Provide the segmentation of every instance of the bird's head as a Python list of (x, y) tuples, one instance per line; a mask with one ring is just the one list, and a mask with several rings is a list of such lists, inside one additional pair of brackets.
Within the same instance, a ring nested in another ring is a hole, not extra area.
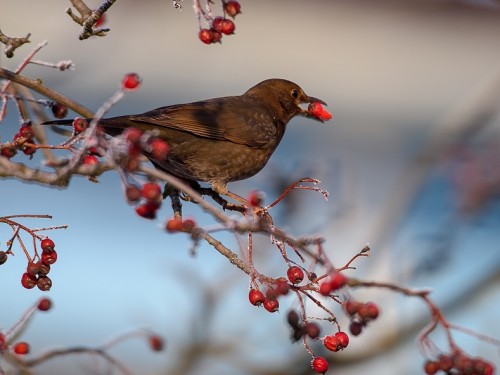
[(308, 110), (308, 105), (312, 103), (319, 103), (326, 105), (323, 100), (307, 95), (300, 86), (290, 81), (282, 79), (269, 79), (261, 82), (248, 90), (244, 95), (254, 96), (260, 100), (264, 101), (264, 103), (279, 114), (282, 120), (286, 123), (295, 116), (299, 115), (323, 122), (325, 121)]

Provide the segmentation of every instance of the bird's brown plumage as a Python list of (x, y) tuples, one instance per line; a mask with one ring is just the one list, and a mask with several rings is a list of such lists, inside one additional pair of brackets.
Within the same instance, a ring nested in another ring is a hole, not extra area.
[[(283, 137), (287, 123), (297, 114), (317, 119), (299, 105), (318, 101), (324, 104), (321, 100), (307, 96), (299, 86), (292, 82), (280, 79), (268, 79), (256, 85), (240, 96), (231, 96), (211, 99), (190, 103), (162, 107), (140, 114), (101, 119), (99, 123), (109, 135), (116, 136), (129, 126), (145, 131), (156, 129), (159, 137), (168, 142), (171, 150), (165, 160), (156, 160), (147, 155), (156, 166), (182, 179), (209, 183), (217, 193), (227, 193), (227, 182), (249, 178), (259, 172), (265, 165)], [(51, 123), (63, 123), (59, 120)]]

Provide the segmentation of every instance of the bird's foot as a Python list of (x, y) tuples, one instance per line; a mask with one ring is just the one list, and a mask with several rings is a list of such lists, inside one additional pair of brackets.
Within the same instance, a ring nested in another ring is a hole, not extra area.
[[(225, 210), (235, 211), (242, 212), (246, 212), (247, 206), (245, 205), (239, 205), (230, 203), (219, 194), (218, 192), (211, 188), (204, 188), (200, 186), (196, 189), (201, 195), (205, 195), (210, 197)], [(227, 193), (225, 194), (230, 196)]]

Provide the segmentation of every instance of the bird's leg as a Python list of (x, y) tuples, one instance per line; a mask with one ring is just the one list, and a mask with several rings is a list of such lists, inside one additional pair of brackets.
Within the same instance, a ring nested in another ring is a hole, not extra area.
[(168, 195), (170, 197), (173, 211), (174, 211), (174, 218), (177, 219), (182, 219), (182, 204), (180, 200), (180, 194), (179, 190), (168, 184), (166, 184), (164, 189), (163, 196), (164, 200)]

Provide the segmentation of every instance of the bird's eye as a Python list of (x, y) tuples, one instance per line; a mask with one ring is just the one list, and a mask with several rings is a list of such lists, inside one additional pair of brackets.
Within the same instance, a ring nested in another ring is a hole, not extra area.
[(299, 91), (297, 89), (293, 89), (291, 92), (291, 96), (295, 99), (297, 99), (299, 96)]

